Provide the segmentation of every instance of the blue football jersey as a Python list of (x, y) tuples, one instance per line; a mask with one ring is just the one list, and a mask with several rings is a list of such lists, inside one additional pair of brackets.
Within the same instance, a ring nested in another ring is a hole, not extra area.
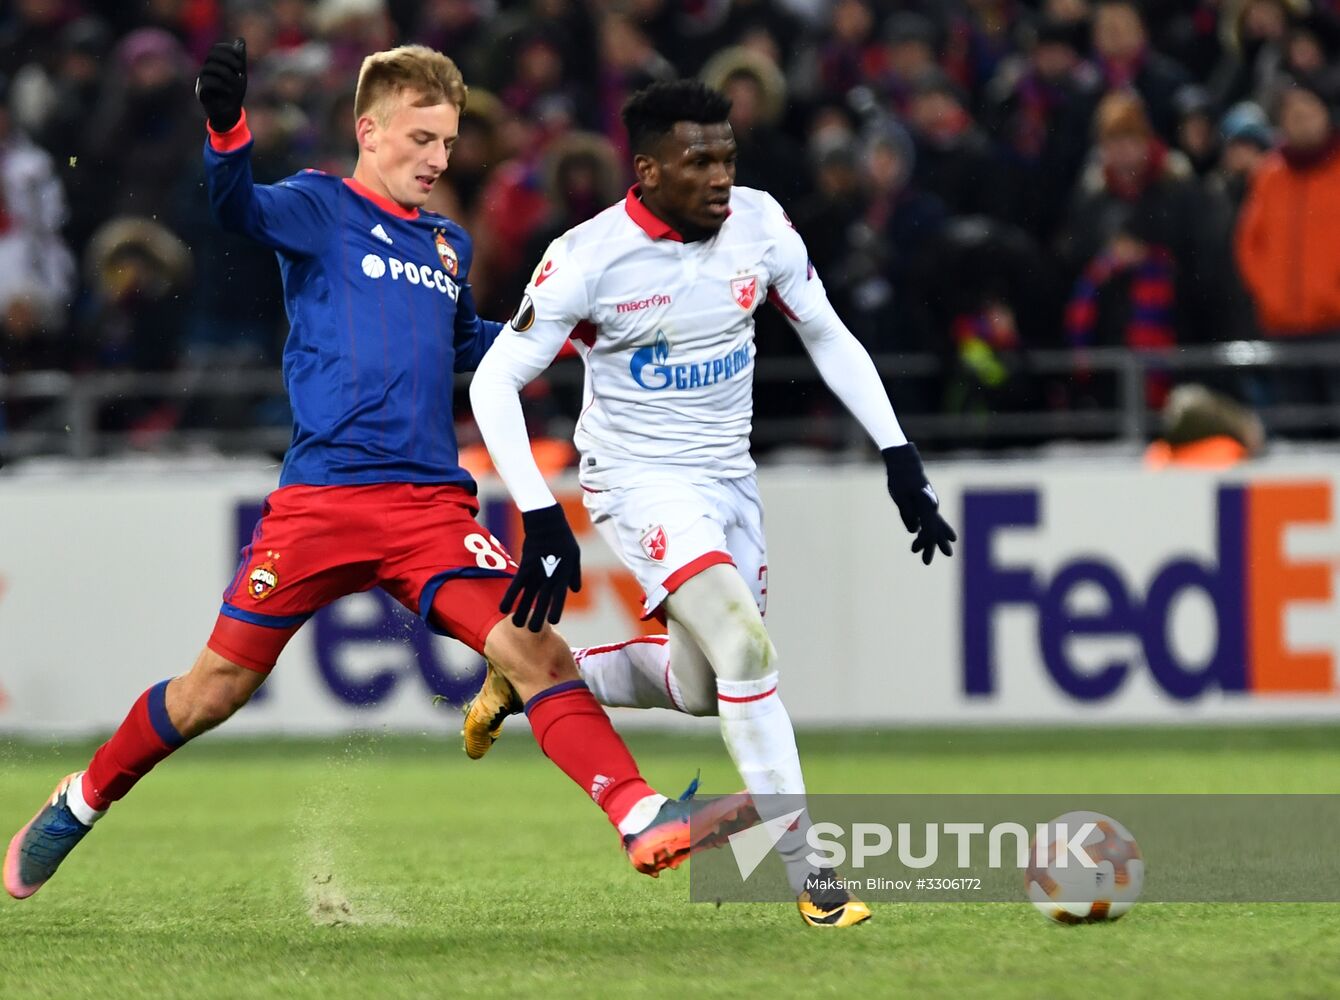
[(204, 152), (211, 205), (219, 223), (277, 251), (290, 329), (283, 355), (283, 373), (295, 422), (279, 484), (335, 485), (392, 482), (461, 483), (473, 489), (473, 479), (460, 467), (453, 423), (453, 374), (474, 370), (503, 325), (478, 318), (468, 280), (473, 243), (461, 227), (443, 216), (403, 208), (350, 180), (308, 170), (270, 186), (253, 183), (249, 139), (242, 144), (222, 143), (225, 152), (206, 141)]

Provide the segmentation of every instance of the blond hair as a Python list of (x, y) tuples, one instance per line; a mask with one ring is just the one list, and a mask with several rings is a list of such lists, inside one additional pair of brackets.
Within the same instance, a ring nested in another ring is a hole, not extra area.
[(417, 95), (412, 104), (421, 107), (450, 102), (460, 111), (465, 107), (468, 91), (459, 68), (450, 58), (435, 50), (421, 45), (407, 45), (369, 55), (364, 60), (360, 69), (355, 98), (355, 117), (371, 116), (383, 125), (389, 114), (391, 102), (405, 91), (412, 91)]

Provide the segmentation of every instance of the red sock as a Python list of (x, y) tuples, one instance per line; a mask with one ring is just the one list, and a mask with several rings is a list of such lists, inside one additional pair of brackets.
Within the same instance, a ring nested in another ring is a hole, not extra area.
[(638, 801), (656, 792), (641, 778), (636, 761), (583, 681), (574, 680), (561, 683), (538, 693), (527, 702), (525, 710), (536, 740), (543, 752), (602, 808), (616, 828)]
[(162, 681), (142, 694), (111, 738), (96, 751), (84, 775), (82, 789), (85, 800), (94, 809), (101, 810), (125, 796), (140, 778), (185, 742), (171, 721), (166, 709), (165, 694), (168, 681)]

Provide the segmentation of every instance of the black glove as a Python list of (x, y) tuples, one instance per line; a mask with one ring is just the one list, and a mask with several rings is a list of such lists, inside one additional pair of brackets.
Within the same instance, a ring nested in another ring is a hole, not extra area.
[(908, 531), (917, 535), (911, 546), (912, 553), (921, 552), (923, 564), (930, 565), (937, 547), (947, 556), (953, 556), (951, 543), (957, 540), (957, 534), (938, 512), (938, 498), (926, 477), (917, 449), (910, 444), (883, 449), (881, 453), (886, 465), (888, 490)]
[(206, 112), (210, 126), (217, 132), (225, 132), (233, 128), (240, 118), (247, 86), (246, 43), (242, 37), (230, 42), (217, 42), (210, 49), (196, 82), (196, 95)]
[(577, 592), (581, 590), (580, 549), (560, 505), (556, 505), (522, 513), (525, 535), (518, 569), (498, 608), (505, 613), (516, 607), (512, 619), (514, 626), (521, 627), (530, 613), (529, 630), (540, 632), (546, 618), (552, 624), (559, 623), (568, 589)]

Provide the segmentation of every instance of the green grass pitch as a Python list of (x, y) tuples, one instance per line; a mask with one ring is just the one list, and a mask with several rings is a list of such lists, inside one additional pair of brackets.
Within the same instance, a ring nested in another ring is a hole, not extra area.
[[(162, 997), (871, 997), (1334, 997), (1340, 994), (1340, 905), (1141, 905), (1117, 924), (1059, 928), (1021, 904), (883, 904), (868, 925), (844, 931), (807, 930), (788, 905), (689, 905), (686, 870), (651, 880), (632, 871), (604, 819), (521, 732), (513, 732), (481, 763), (468, 762), (453, 741), (365, 736), (314, 742), (251, 742), (208, 736), (163, 765), (99, 826), (40, 895), (21, 904), (0, 896), (0, 998)], [(826, 792), (1340, 792), (1336, 727), (1104, 731), (925, 731), (801, 734), (810, 789)], [(90, 746), (0, 742), (0, 829), (6, 842), (62, 774), (82, 766)], [(650, 781), (676, 793), (701, 766), (704, 790), (728, 791), (739, 783), (715, 735), (632, 734), (629, 739)]]

